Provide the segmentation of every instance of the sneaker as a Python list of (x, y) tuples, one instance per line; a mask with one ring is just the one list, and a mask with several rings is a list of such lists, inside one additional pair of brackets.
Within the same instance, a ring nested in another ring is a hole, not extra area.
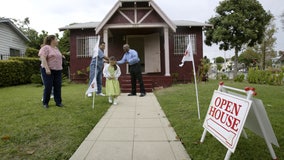
[(97, 93), (96, 95), (104, 96), (106, 95), (102, 93)]
[(115, 105), (119, 104), (117, 102), (117, 98), (114, 98), (113, 103)]
[(109, 96), (108, 101), (110, 103), (112, 103), (112, 98), (113, 97)]
[(92, 97), (92, 93), (88, 93), (87, 97), (88, 95), (88, 97)]

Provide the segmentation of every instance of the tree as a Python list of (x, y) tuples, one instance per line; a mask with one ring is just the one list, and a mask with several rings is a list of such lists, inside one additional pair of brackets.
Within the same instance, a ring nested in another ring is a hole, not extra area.
[(70, 32), (69, 30), (65, 30), (63, 33), (63, 36), (60, 38), (58, 48), (59, 46), (59, 50), (63, 53), (66, 53), (70, 51)]
[(31, 40), (30, 41), (28, 44), (29, 47), (34, 48), (39, 50), (41, 48), (41, 44), (43, 44), (44, 39), (48, 34), (49, 33), (43, 30), (41, 34), (39, 34), (36, 30), (32, 29), (29, 29), (26, 33), (27, 37)]
[(264, 37), (262, 43), (255, 46), (256, 51), (261, 55), (261, 63), (260, 65), (263, 71), (266, 67), (266, 63), (271, 61), (271, 57), (272, 58), (276, 56), (276, 53), (274, 49), (276, 41), (276, 37), (274, 35), (277, 30), (274, 23), (274, 18), (272, 18), (269, 24), (269, 26), (268, 24), (264, 33)]
[(13, 18), (7, 18), (9, 19), (27, 36), (30, 40), (27, 45), (32, 48), (36, 49), (40, 49), (41, 44), (43, 43), (44, 37), (46, 37), (48, 34), (49, 33), (43, 30), (42, 31), (40, 35), (36, 30), (35, 30), (29, 27), (30, 22), (29, 17), (24, 18), (24, 20), (21, 20)]
[(269, 22), (272, 17), (271, 13), (265, 11), (260, 3), (256, 0), (227, 0), (225, 1), (221, 1), (216, 8), (217, 15), (209, 19), (208, 23), (212, 24), (215, 27), (211, 28), (209, 27), (205, 28), (205, 43), (210, 46), (214, 43), (219, 45), (219, 50), (227, 50), (234, 49), (235, 55), (234, 64), (234, 78), (237, 74), (238, 60), (238, 54), (244, 47), (249, 46), (253, 46), (258, 43), (262, 42), (264, 36), (265, 28)]
[(238, 60), (239, 62), (244, 64), (246, 68), (250, 66), (254, 66), (257, 65), (257, 64), (260, 60), (260, 55), (256, 52), (254, 48), (250, 47), (248, 47), (243, 53), (242, 52), (238, 58), (240, 59)]
[(224, 58), (219, 56), (220, 57), (216, 57), (215, 59), (215, 63), (224, 63), (225, 62)]

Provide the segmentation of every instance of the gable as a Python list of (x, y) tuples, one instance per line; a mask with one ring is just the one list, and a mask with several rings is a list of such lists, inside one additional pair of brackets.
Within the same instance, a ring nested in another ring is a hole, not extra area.
[(119, 0), (115, 5), (105, 17), (102, 22), (98, 25), (96, 29), (96, 33), (99, 33), (102, 29), (104, 27), (107, 25), (127, 24), (134, 28), (142, 24), (146, 24), (150, 26), (150, 23), (156, 23), (161, 24), (168, 25), (170, 29), (175, 32), (176, 27), (175, 25), (164, 13), (156, 4), (154, 1), (150, 0)]
[[(159, 16), (157, 12), (152, 9), (148, 9), (144, 8), (146, 9), (137, 9), (137, 11), (135, 14), (135, 11), (133, 10), (120, 10), (114, 13), (112, 17), (110, 19), (106, 24), (138, 24), (157, 23), (165, 23), (161, 17)], [(136, 16), (134, 15), (136, 14)]]

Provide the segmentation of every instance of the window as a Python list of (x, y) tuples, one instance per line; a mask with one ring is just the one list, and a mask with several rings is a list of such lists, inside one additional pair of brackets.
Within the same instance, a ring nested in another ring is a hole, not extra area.
[(20, 50), (16, 49), (10, 48), (10, 56), (13, 57), (20, 57), (21, 55), (20, 54)]
[[(184, 54), (185, 51), (187, 47), (189, 40), (188, 35), (186, 34), (175, 34), (174, 37), (174, 54), (178, 55), (183, 54)], [(196, 35), (192, 34), (190, 34), (190, 36), (192, 47), (193, 53), (196, 54)]]
[(98, 36), (88, 36), (84, 37), (77, 37), (76, 39), (77, 57), (81, 58), (92, 57), (93, 53), (93, 50), (98, 39)]

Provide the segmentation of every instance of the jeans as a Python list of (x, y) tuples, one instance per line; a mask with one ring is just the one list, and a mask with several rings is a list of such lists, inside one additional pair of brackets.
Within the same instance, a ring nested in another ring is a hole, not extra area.
[(46, 72), (45, 68), (41, 68), (41, 72), (44, 83), (43, 83), (45, 87), (44, 86), (43, 99), (43, 104), (47, 106), (50, 100), (50, 96), (53, 88), (54, 100), (56, 103), (56, 105), (58, 105), (62, 103), (61, 93), (62, 75), (62, 71), (60, 70), (51, 70), (51, 74), (49, 75), (46, 74)]
[(92, 63), (90, 66), (90, 71), (89, 80), (89, 84), (90, 86), (93, 80), (95, 76), (96, 77), (97, 85), (97, 94), (102, 93), (102, 76), (103, 72), (102, 67), (97, 66), (97, 70), (96, 68), (95, 70), (96, 64)]

